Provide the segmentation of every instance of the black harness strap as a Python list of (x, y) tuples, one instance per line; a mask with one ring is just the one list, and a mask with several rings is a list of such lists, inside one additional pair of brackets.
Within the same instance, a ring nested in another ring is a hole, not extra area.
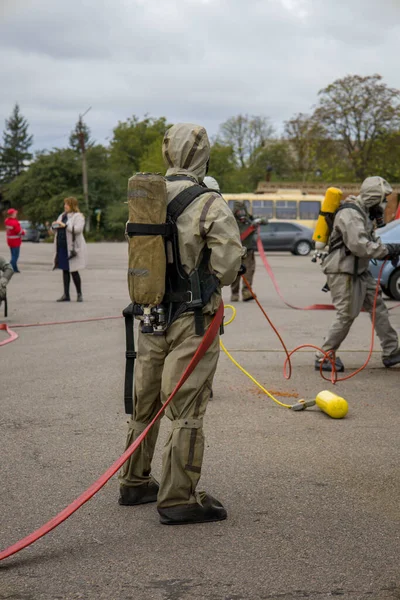
[(134, 365), (137, 354), (135, 351), (134, 338), (134, 307), (132, 303), (123, 310), (123, 315), (125, 319), (126, 343), (126, 363), (125, 376), (124, 395), (125, 413), (129, 415), (133, 415), (133, 394), (134, 372)]
[[(176, 320), (180, 315), (187, 311), (193, 312), (195, 324), (195, 333), (199, 336), (203, 336), (205, 331), (204, 324), (203, 308), (208, 301), (212, 294), (218, 286), (218, 280), (214, 275), (210, 274), (208, 278), (213, 280), (210, 287), (210, 282), (202, 289), (205, 264), (208, 263), (209, 254), (204, 254), (200, 266), (193, 271), (187, 278), (189, 285), (189, 291), (180, 291), (174, 298), (178, 298), (180, 293), (179, 308), (178, 306), (172, 318), (172, 322)], [(168, 217), (174, 223), (189, 205), (198, 197), (206, 193), (213, 193), (216, 195), (221, 195), (215, 191), (198, 184), (196, 184), (185, 189), (168, 204), (167, 211)], [(180, 264), (179, 253), (179, 249), (176, 247), (175, 258)], [(167, 290), (166, 298), (175, 291), (172, 289)], [(183, 272), (182, 265), (178, 264), (178, 271)], [(189, 293), (189, 301), (184, 297)]]
[(7, 296), (7, 292), (5, 292), (5, 297), (2, 299), (0, 299), (0, 308), (3, 301), (4, 301), (4, 317), (6, 318), (8, 315), (8, 311)]
[[(344, 242), (341, 234), (335, 242), (329, 246), (329, 253), (339, 249), (344, 246), (346, 255), (350, 255), (351, 251), (347, 248)], [(335, 218), (339, 211), (347, 208), (352, 209), (358, 212), (361, 216), (365, 217), (365, 214), (360, 207), (353, 203), (345, 202), (340, 205), (337, 211), (336, 210)], [(356, 282), (358, 274), (359, 256), (354, 256), (353, 284)]]
[(171, 224), (167, 223), (157, 224), (147, 224), (131, 223), (127, 223), (126, 228), (126, 232), (129, 237), (136, 236), (141, 236), (160, 235), (166, 237), (172, 235), (172, 228)]
[[(354, 210), (364, 217), (365, 214), (360, 207), (353, 203), (347, 202), (341, 204), (335, 214), (335, 218), (340, 211), (347, 208)], [(329, 253), (330, 253), (340, 248), (345, 245), (342, 237), (340, 233), (340, 236), (333, 243), (329, 245)], [(330, 214), (332, 213), (328, 213), (328, 215)], [(322, 214), (324, 213), (319, 213)]]
[(167, 211), (168, 216), (175, 222), (182, 213), (195, 199), (201, 195), (212, 191), (198, 184), (196, 184), (185, 189), (181, 192), (168, 204)]

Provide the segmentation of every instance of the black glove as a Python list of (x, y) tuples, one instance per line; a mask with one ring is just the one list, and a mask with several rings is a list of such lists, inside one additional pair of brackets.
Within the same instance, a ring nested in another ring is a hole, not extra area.
[[(243, 264), (242, 263), (238, 272), (238, 275), (244, 275), (247, 271), (247, 269), (245, 265)], [(400, 248), (400, 245), (399, 246)]]
[(388, 251), (388, 255), (384, 258), (388, 258), (391, 259), (396, 258), (400, 256), (400, 243), (394, 243), (392, 244), (385, 244)]

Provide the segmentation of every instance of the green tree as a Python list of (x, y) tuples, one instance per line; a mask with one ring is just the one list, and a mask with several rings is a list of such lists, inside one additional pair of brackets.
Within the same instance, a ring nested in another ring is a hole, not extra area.
[(83, 140), (86, 150), (93, 146), (94, 142), (91, 138), (91, 132), (90, 128), (80, 118), (71, 132), (69, 138), (69, 146), (77, 152), (81, 152), (81, 135), (83, 136)]
[[(23, 207), (28, 218), (34, 222), (41, 223), (54, 220), (63, 210), (63, 199), (68, 196), (74, 196), (78, 198), (84, 213), (82, 189), (81, 159), (73, 149), (57, 149), (50, 152), (39, 153), (30, 168), (8, 185), (4, 197), (17, 207)], [(126, 181), (118, 177), (109, 167), (109, 157), (107, 149), (98, 145), (89, 149), (87, 153), (88, 169), (90, 174), (89, 183), (89, 191), (90, 211), (96, 208), (105, 209), (110, 205), (117, 202), (123, 202), (126, 198)]]
[(227, 186), (237, 169), (233, 147), (224, 145), (216, 141), (211, 147), (210, 156), (209, 174), (216, 178), (222, 191), (227, 191)]
[(232, 147), (238, 164), (242, 169), (246, 167), (250, 158), (255, 151), (263, 147), (268, 139), (270, 139), (273, 132), (273, 128), (266, 117), (243, 115), (240, 114), (230, 118), (220, 126), (219, 130), (218, 141), (223, 145)]
[(400, 90), (388, 87), (382, 80), (382, 76), (376, 75), (363, 77), (356, 75), (349, 75), (334, 82), (319, 92), (320, 100), (313, 116), (315, 120), (326, 130), (328, 138), (341, 144), (350, 162), (355, 175), (360, 180), (364, 179), (371, 170), (375, 144), (381, 138), (397, 131), (400, 126)]
[[(113, 137), (110, 144), (110, 163), (113, 170), (128, 178), (135, 172), (139, 171), (150, 152), (153, 161), (157, 153), (157, 143), (161, 154), (162, 139), (169, 125), (164, 117), (157, 118), (147, 117), (141, 120), (134, 116), (124, 122), (119, 122), (113, 131)], [(157, 166), (160, 166), (157, 159)]]
[(293, 154), (289, 145), (286, 140), (275, 140), (269, 142), (262, 148), (257, 149), (251, 157), (249, 169), (249, 178), (251, 189), (255, 189), (260, 181), (266, 179), (266, 172), (269, 173), (272, 181), (288, 180), (292, 179), (295, 171), (295, 163), (293, 158)]
[(105, 212), (104, 221), (105, 232), (107, 236), (115, 240), (125, 240), (125, 225), (129, 217), (129, 213), (127, 204), (123, 202), (119, 203), (115, 203), (108, 206)]
[(319, 124), (312, 119), (309, 115), (299, 113), (284, 123), (285, 134), (293, 151), (295, 177), (300, 179), (306, 181), (311, 172), (315, 171), (317, 167), (320, 141), (324, 136), (324, 131)]
[(28, 121), (21, 115), (18, 103), (16, 103), (11, 116), (6, 121), (6, 127), (3, 133), (3, 143), (0, 149), (0, 180), (6, 183), (11, 181), (25, 170), (27, 162), (31, 160), (32, 156), (29, 150), (33, 142), (33, 136), (28, 134)]
[(151, 144), (147, 146), (145, 152), (140, 159), (139, 164), (139, 171), (144, 172), (165, 173), (166, 167), (162, 154), (162, 137), (158, 137), (160, 138), (155, 139)]
[(400, 181), (400, 130), (392, 133), (379, 136), (373, 148), (368, 175), (379, 175), (391, 182), (396, 182)]

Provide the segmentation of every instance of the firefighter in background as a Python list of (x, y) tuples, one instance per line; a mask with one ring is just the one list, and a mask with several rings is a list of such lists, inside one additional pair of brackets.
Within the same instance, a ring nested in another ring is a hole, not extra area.
[[(386, 258), (397, 259), (400, 253), (400, 244), (383, 244), (374, 232), (376, 223), (382, 223), (386, 198), (392, 191), (391, 186), (382, 177), (374, 176), (366, 179), (363, 183), (358, 197), (351, 196), (345, 199), (345, 207), (339, 209), (334, 219), (332, 232), (329, 241), (329, 252), (323, 263), (323, 271), (327, 276), (327, 281), (337, 313), (322, 346), (323, 351), (337, 350), (346, 337), (355, 319), (364, 308), (372, 317), (376, 283), (368, 269), (370, 259), (382, 259)], [(390, 367), (400, 363), (400, 351), (398, 335), (390, 323), (388, 310), (380, 294), (376, 304), (375, 329), (381, 343), (382, 351), (382, 360), (385, 367)], [(331, 363), (318, 351), (315, 361), (315, 369), (319, 370), (322, 362), (324, 371), (332, 371)], [(336, 370), (340, 372), (344, 371), (344, 366), (340, 358), (336, 356)]]
[[(267, 224), (267, 219), (261, 218), (253, 219), (247, 210), (245, 202), (239, 201), (235, 201), (233, 209), (233, 213), (239, 228), (242, 244), (246, 250), (246, 255), (243, 260), (243, 264), (246, 269), (246, 278), (251, 287), (252, 285), (255, 269), (255, 251), (254, 249), (257, 224)], [(240, 284), (241, 278), (239, 274), (231, 287), (231, 302), (238, 302), (239, 298)], [(253, 297), (249, 289), (242, 282), (242, 298), (244, 302), (253, 300)]]
[(7, 212), (8, 216), (5, 220), (7, 243), (10, 249), (11, 256), (11, 260), (10, 262), (14, 271), (15, 272), (19, 273), (17, 264), (20, 252), (20, 248), (22, 243), (22, 236), (25, 235), (25, 231), (23, 230), (17, 217), (18, 212), (15, 208), (10, 208)]
[(6, 298), (7, 294), (7, 286), (10, 280), (14, 273), (13, 267), (0, 255), (0, 307), (2, 303)]
[[(224, 520), (228, 514), (221, 503), (210, 495), (196, 490), (201, 473), (204, 448), (203, 421), (219, 356), (219, 336), (217, 335), (197, 367), (175, 396), (165, 413), (170, 422), (171, 429), (164, 448), (161, 479), (159, 485), (151, 475), (151, 465), (159, 429), (158, 421), (137, 450), (124, 465), (120, 474), (120, 505), (133, 505), (156, 501), (161, 523), (170, 525)], [(187, 274), (191, 273), (203, 263), (203, 257), (209, 255), (205, 269), (216, 276), (214, 292), (202, 309), (204, 327), (208, 328), (221, 301), (221, 287), (234, 281), (241, 266), (242, 250), (238, 228), (230, 209), (220, 194), (204, 190), (184, 211), (177, 219), (180, 260)], [(135, 368), (134, 412), (129, 423), (127, 447), (141, 434), (173, 390), (185, 368), (197, 349), (201, 340), (196, 334), (194, 312), (184, 312), (159, 336), (144, 333), (139, 327), (138, 342), (138, 355)], [(205, 128), (196, 125), (184, 123), (175, 125), (165, 133), (162, 149), (165, 162), (168, 166), (166, 178), (168, 204), (185, 189), (202, 182), (206, 174), (210, 155), (210, 145)]]

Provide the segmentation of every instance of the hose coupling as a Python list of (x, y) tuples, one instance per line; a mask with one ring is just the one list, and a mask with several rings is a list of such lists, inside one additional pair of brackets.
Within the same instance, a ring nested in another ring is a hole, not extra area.
[(315, 400), (307, 400), (301, 399), (295, 404), (291, 406), (292, 410), (298, 411), (303, 410), (316, 404)]

